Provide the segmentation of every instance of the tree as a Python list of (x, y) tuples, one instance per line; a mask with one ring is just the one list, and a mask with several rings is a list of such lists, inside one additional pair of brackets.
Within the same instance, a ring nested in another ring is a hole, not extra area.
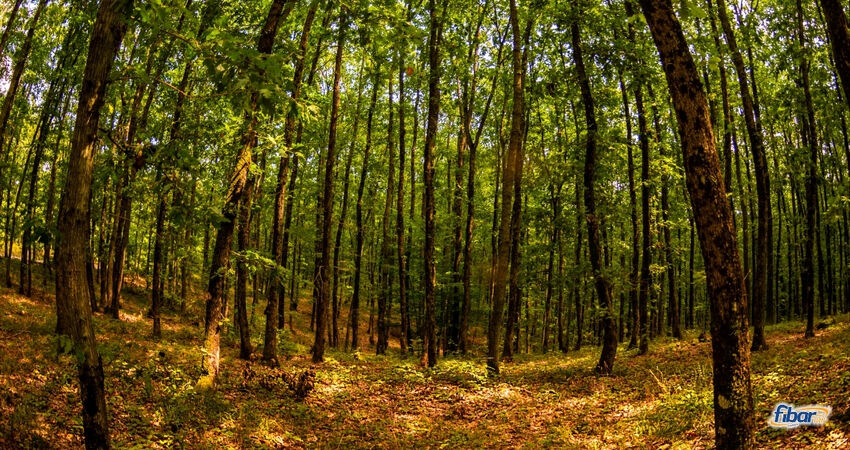
[(598, 128), (596, 122), (595, 108), (589, 80), (584, 63), (581, 38), (577, 16), (571, 22), (571, 37), (573, 57), (579, 82), (587, 132), (585, 146), (584, 177), (583, 181), (585, 213), (588, 234), (589, 254), (597, 296), (601, 307), (603, 333), (602, 350), (599, 361), (594, 370), (602, 374), (611, 374), (617, 349), (617, 332), (613, 309), (613, 302), (610, 285), (603, 272), (602, 250), (599, 239), (599, 219), (597, 215), (595, 189), (596, 179)]
[(56, 251), (56, 275), (55, 279), (58, 329), (59, 334), (70, 336), (74, 355), (81, 355), (76, 359), (82, 406), (84, 436), (86, 448), (109, 448), (110, 444), (102, 360), (96, 346), (96, 339), (92, 324), (92, 313), (85, 267), (90, 235), (90, 199), (98, 126), (114, 59), (126, 31), (125, 17), (130, 14), (133, 4), (131, 0), (103, 0), (99, 6), (92, 30), (79, 98), (69, 159), (68, 174), (63, 190), (59, 213), (58, 232), (60, 244)]
[(501, 186), (501, 209), (498, 224), (498, 252), (494, 257), (493, 288), (488, 330), (488, 343), (487, 368), (490, 374), (499, 375), (499, 344), (503, 311), (507, 272), (512, 242), (511, 223), (511, 210), (506, 206), (512, 204), (521, 150), (524, 121), (524, 81), (525, 69), (522, 57), (522, 41), (516, 0), (510, 0), (510, 25), (512, 36), (512, 55), (513, 73), (512, 92), (513, 104), (511, 112), (510, 140), (502, 169)]
[(750, 378), (749, 336), (747, 332), (746, 293), (731, 212), (728, 204), (705, 94), (695, 65), (680, 25), (669, 0), (661, 1), (641, 0), (640, 3), (660, 56), (678, 124), (688, 191), (693, 209), (702, 253), (705, 264), (708, 294), (711, 299), (711, 322), (715, 423), (715, 441), (718, 448), (744, 448), (752, 445), (754, 436), (753, 400)]
[[(271, 240), (273, 261), (285, 267), (283, 261), (285, 250), (283, 234), (285, 218), (291, 218), (291, 209), (289, 217), (285, 215), (287, 204), (287, 183), (288, 173), (291, 156), (296, 117), (293, 110), (286, 115), (284, 126), (284, 151), (280, 161), (274, 200), (274, 208), (272, 216), (272, 233)], [(283, 319), (282, 309), (280, 305), (282, 301), (282, 286), (277, 276), (272, 276), (271, 284), (267, 291), (268, 303), (265, 311), (266, 323), (264, 337), (263, 360), (274, 364), (277, 360), (277, 328), (282, 325)], [(318, 7), (318, 0), (314, 0), (308, 10), (302, 30), (296, 57), (291, 95), (291, 102), (298, 102), (300, 98), (303, 74), (309, 37)]]
[[(235, 166), (229, 178), (229, 182), (222, 213), (223, 219), (218, 227), (210, 270), (205, 316), (203, 369), (205, 374), (197, 384), (202, 387), (214, 387), (219, 369), (221, 323), (223, 319), (222, 306), (226, 273), (231, 254), (231, 247), (239, 203), (243, 196), (252, 159), (252, 151), (257, 142), (256, 129), (258, 120), (256, 114), (259, 105), (260, 93), (254, 89), (249, 96), (249, 104), (244, 117), (244, 133)], [(286, 0), (274, 0), (270, 7), (264, 26), (258, 38), (257, 51), (261, 54), (270, 54), (283, 16)]]
[(767, 345), (764, 338), (764, 327), (767, 290), (768, 262), (772, 257), (772, 244), (770, 240), (770, 231), (772, 227), (772, 213), (770, 203), (770, 184), (762, 130), (750, 91), (742, 56), (728, 17), (725, 0), (717, 0), (718, 15), (738, 78), (744, 114), (744, 120), (750, 141), (754, 161), (758, 202), (758, 227), (755, 270), (753, 282), (753, 290), (752, 309), (754, 335), (752, 345), (754, 351), (765, 349)]
[(333, 225), (334, 166), (336, 161), (336, 144), (340, 97), (340, 80), (347, 22), (347, 13), (342, 5), (339, 17), (337, 47), (335, 57), (332, 98), (327, 150), (324, 156), (325, 165), (323, 190), (321, 198), (320, 210), (322, 214), (322, 226), (320, 246), (321, 258), (316, 260), (320, 265), (317, 271), (319, 278), (313, 282), (319, 283), (316, 307), (316, 319), (315, 338), (313, 350), (313, 362), (322, 362), (324, 355), (327, 307), (330, 299), (330, 231)]
[(844, 8), (840, 0), (818, 0), (823, 11), (833, 55), (835, 67), (840, 77), (844, 95), (845, 102), (850, 106), (850, 31), (848, 31), (848, 24)]

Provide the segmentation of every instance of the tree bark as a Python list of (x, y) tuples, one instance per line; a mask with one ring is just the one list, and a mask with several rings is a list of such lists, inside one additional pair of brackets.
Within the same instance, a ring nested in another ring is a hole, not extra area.
[(498, 244), (493, 273), (493, 288), (488, 329), (488, 344), (487, 367), (490, 374), (495, 375), (499, 374), (499, 344), (503, 315), (506, 279), (512, 242), (511, 223), (511, 209), (507, 206), (512, 204), (523, 135), (525, 106), (524, 97), (524, 71), (522, 54), (523, 50), (516, 0), (510, 0), (510, 24), (513, 37), (512, 59), (513, 69), (511, 125), (508, 149), (502, 168), (501, 193), (501, 207), (498, 225)]
[[(425, 240), (423, 252), (425, 307), (424, 340), (425, 350), (425, 361), (428, 367), (436, 366), (437, 348), (435, 326), (435, 303), (436, 269), (434, 259), (435, 231), (434, 164), (440, 105), (440, 92), (441, 60), (440, 49), (442, 41), (442, 20), (446, 10), (447, 1), (429, 0), (429, 37), (428, 41), (429, 67), (427, 127), (425, 139), (423, 177), (424, 184), (423, 209), (425, 232)], [(442, 12), (437, 11), (438, 4), (442, 7)]]
[(11, 33), (11, 31), (14, 27), (17, 16), (17, 14), (22, 3), (22, 0), (16, 0), (11, 10), (4, 29), (2, 36), (0, 36), (0, 58), (2, 58), (5, 52), (6, 46)]
[(767, 292), (767, 278), (768, 262), (772, 257), (772, 244), (769, 240), (769, 231), (772, 227), (772, 214), (770, 204), (770, 190), (769, 177), (762, 132), (750, 90), (742, 56), (740, 51), (727, 13), (725, 0), (717, 0), (718, 14), (738, 78), (746, 126), (753, 155), (756, 183), (758, 212), (757, 225), (757, 237), (753, 286), (752, 312), (754, 332), (752, 346), (753, 351), (766, 349), (767, 345), (764, 336), (765, 309)]
[[(45, 8), (48, 0), (40, 0), (30, 21), (27, 33), (23, 43), (15, 54), (13, 69), (0, 112), (0, 160), (4, 159), (5, 155), (7, 128), (19, 85), (31, 51), (33, 38), (41, 15)], [(2, 172), (0, 172), (0, 178), (2, 178)]]
[(587, 135), (586, 142), (583, 185), (584, 189), (585, 217), (588, 232), (589, 254), (597, 297), (600, 303), (602, 317), (603, 339), (600, 358), (594, 370), (601, 374), (611, 374), (617, 349), (617, 332), (613, 309), (610, 284), (603, 272), (603, 257), (599, 239), (599, 220), (596, 210), (595, 184), (597, 160), (597, 126), (594, 102), (587, 73), (584, 64), (580, 32), (578, 22), (575, 18), (571, 25), (572, 51), (584, 109)]
[(366, 182), (371, 151), (371, 139), (373, 118), (380, 84), (380, 67), (376, 67), (375, 72), (375, 77), (372, 83), (372, 92), (367, 117), (366, 139), (363, 156), (363, 161), (358, 183), (357, 198), (355, 209), (356, 234), (355, 241), (353, 290), (349, 316), (351, 333), (351, 351), (356, 351), (359, 346), (359, 312), (361, 292), (362, 264), (363, 248), (365, 239), (363, 209), (363, 196)]
[[(284, 150), (280, 160), (275, 195), (274, 208), (272, 216), (272, 233), (271, 240), (273, 261), (285, 268), (284, 255), (288, 246), (284, 246), (284, 225), (288, 228), (291, 217), (291, 207), (287, 203), (287, 181), (292, 149), (293, 135), (296, 119), (291, 110), (286, 117), (284, 125)], [(282, 282), (275, 273), (267, 290), (267, 306), (265, 310), (266, 321), (265, 328), (263, 354), (262, 358), (265, 362), (273, 364), (277, 363), (277, 331), (283, 324), (282, 292), (283, 288)], [(309, 37), (319, 2), (314, 0), (307, 13), (301, 34), (293, 77), (292, 101), (297, 102), (300, 97), (302, 80)], [(293, 183), (295, 178), (295, 169), (293, 169)]]
[(333, 225), (334, 166), (336, 162), (336, 145), (340, 98), (340, 82), (347, 21), (345, 6), (341, 6), (338, 28), (339, 27), (334, 69), (332, 98), (327, 150), (324, 159), (325, 164), (324, 181), (320, 209), (322, 213), (322, 224), (320, 246), (321, 247), (318, 270), (318, 277), (316, 281), (319, 285), (316, 307), (316, 325), (312, 359), (314, 363), (322, 362), (324, 354), (327, 323), (326, 319), (328, 303), (330, 299), (330, 231)]
[(388, 146), (387, 151), (388, 155), (387, 178), (384, 211), (382, 221), (381, 260), (381, 286), (378, 299), (378, 319), (377, 324), (378, 338), (375, 352), (380, 355), (385, 354), (389, 343), (389, 326), (393, 283), (391, 270), (393, 254), (390, 248), (390, 231), (391, 211), (395, 186), (395, 150), (393, 126), (394, 122), (392, 102), (393, 94), (392, 76), (388, 83), (388, 108), (389, 112), (388, 127)]
[(77, 362), (82, 408), (85, 443), (87, 448), (109, 448), (110, 444), (102, 361), (96, 347), (85, 267), (90, 233), (90, 199), (98, 126), (111, 68), (127, 26), (124, 19), (132, 10), (132, 0), (103, 0), (99, 6), (93, 27), (82, 81), (69, 157), (69, 164), (60, 207), (58, 227), (59, 244), (55, 255), (57, 266), (55, 282), (58, 321), (61, 325), (58, 329), (60, 334), (70, 335), (75, 354), (81, 355)]
[[(249, 107), (245, 114), (244, 123), (245, 130), (234, 170), (231, 174), (225, 201), (222, 211), (223, 220), (218, 227), (210, 268), (205, 318), (203, 367), (204, 376), (199, 382), (200, 387), (214, 387), (219, 369), (219, 360), (221, 324), (223, 319), (222, 302), (225, 292), (225, 281), (231, 254), (231, 247), (239, 203), (243, 195), (252, 159), (252, 151), (256, 144), (257, 111), (260, 93), (253, 91), (250, 95)], [(284, 15), (284, 7), (288, 0), (274, 0), (270, 7), (265, 23), (258, 39), (258, 50), (262, 55), (271, 53), (277, 32)]]
[(850, 33), (848, 30), (848, 23), (843, 5), (841, 0), (819, 0), (822, 9), (827, 28), (835, 66), (840, 78), (844, 93), (844, 99), (850, 107)]
[(715, 441), (718, 448), (747, 448), (753, 446), (754, 434), (753, 401), (750, 377), (750, 363), (746, 294), (731, 211), (728, 202), (704, 92), (680, 24), (669, 1), (640, 0), (641, 5), (661, 59), (679, 126), (680, 140), (682, 144), (687, 187), (691, 200), (705, 266), (708, 294), (711, 301), (711, 321), (715, 423)]

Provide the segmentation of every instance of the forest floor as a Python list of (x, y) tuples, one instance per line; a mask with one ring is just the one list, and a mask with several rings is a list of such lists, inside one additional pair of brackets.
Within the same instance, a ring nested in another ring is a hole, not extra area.
[[(514, 362), (504, 364), (501, 377), (487, 379), (482, 358), (445, 357), (434, 369), (420, 368), (417, 357), (375, 356), (366, 348), (357, 355), (330, 350), (324, 364), (313, 367), (316, 374), (315, 389), (301, 402), (261, 364), (239, 361), (236, 337), (232, 331), (223, 336), (221, 384), (214, 393), (194, 390), (199, 374), (201, 329), (196, 318), (179, 319), (170, 311), (163, 317), (163, 338), (157, 343), (150, 339), (151, 321), (143, 316), (148, 303), (142, 290), (128, 288), (121, 322), (98, 314), (94, 322), (105, 370), (113, 445), (118, 448), (181, 447), (191, 448), (366, 447), (403, 448), (416, 447), (703, 448), (713, 446), (710, 344), (699, 342), (695, 332), (678, 341), (667, 338), (653, 340), (649, 356), (637, 356), (635, 350), (619, 349), (613, 377), (598, 377), (591, 372), (598, 350), (591, 346), (577, 352), (517, 356)], [(754, 354), (752, 363), (759, 448), (848, 448), (850, 439), (850, 318), (844, 315), (812, 339), (802, 339), (802, 323), (786, 323), (768, 328), (769, 350)], [(57, 355), (59, 343), (53, 333), (55, 318), (52, 296), (40, 293), (29, 299), (4, 288), (0, 293), (0, 447), (81, 448), (81, 415), (75, 375), (70, 357)], [(832, 405), (833, 414), (826, 426), (785, 431), (767, 428), (766, 420), (775, 403), (781, 401), (797, 404), (818, 403)], [(301, 332), (284, 331), (282, 371), (297, 374), (310, 367), (309, 334), (305, 327)], [(301, 311), (298, 319), (309, 321), (309, 311)], [(244, 376), (249, 363), (255, 376)], [(258, 323), (255, 344), (261, 340)]]

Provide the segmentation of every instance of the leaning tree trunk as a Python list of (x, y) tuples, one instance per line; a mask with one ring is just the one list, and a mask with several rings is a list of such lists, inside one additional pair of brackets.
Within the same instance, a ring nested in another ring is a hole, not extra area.
[[(8, 86), (0, 112), (0, 159), (4, 159), (4, 154), (6, 147), (6, 138), (7, 128), (19, 85), (31, 51), (33, 38), (38, 25), (39, 19), (47, 3), (47, 0), (40, 0), (32, 18), (30, 21), (28, 30), (23, 43), (15, 54), (13, 70), (8, 82)], [(2, 172), (0, 172), (0, 178), (2, 178)]]
[(0, 58), (2, 58), (5, 52), (6, 47), (11, 31), (14, 27), (18, 12), (22, 3), (22, 0), (16, 0), (11, 10), (5, 27), (2, 36), (0, 36)]
[(704, 261), (708, 294), (711, 301), (711, 321), (715, 423), (715, 439), (718, 448), (744, 448), (752, 446), (754, 435), (753, 400), (750, 376), (750, 361), (746, 292), (733, 222), (716, 148), (705, 95), (691, 54), (670, 0), (660, 1), (640, 0), (643, 11), (661, 58), (678, 123), (688, 191), (690, 196)]
[[(204, 376), (199, 382), (200, 387), (214, 387), (218, 376), (221, 326), (223, 320), (222, 303), (225, 293), (225, 284), (227, 269), (230, 261), (232, 240), (240, 201), (243, 195), (252, 158), (252, 151), (256, 144), (257, 111), (260, 93), (253, 91), (250, 95), (250, 102), (244, 118), (245, 130), (234, 170), (231, 174), (222, 213), (223, 219), (218, 228), (210, 267), (208, 287), (209, 295), (206, 302), (203, 359)], [(274, 0), (270, 7), (267, 18), (259, 37), (257, 49), (260, 54), (270, 54), (272, 49), (279, 25), (284, 15), (284, 5), (288, 0)]]
[(55, 255), (57, 267), (55, 281), (58, 328), (60, 334), (70, 335), (76, 356), (80, 387), (85, 443), (87, 448), (106, 448), (110, 446), (102, 361), (96, 347), (85, 267), (90, 235), (90, 200), (98, 126), (111, 68), (126, 29), (125, 17), (129, 16), (132, 6), (132, 0), (102, 0), (93, 26), (78, 104), (69, 158), (69, 164), (60, 207), (58, 227), (59, 244)]
[(834, 61), (844, 92), (844, 97), (845, 101), (850, 107), (850, 31), (848, 31), (848, 23), (844, 9), (844, 6), (840, 0), (818, 0), (823, 10), (824, 16), (829, 34), (829, 40), (832, 48)]

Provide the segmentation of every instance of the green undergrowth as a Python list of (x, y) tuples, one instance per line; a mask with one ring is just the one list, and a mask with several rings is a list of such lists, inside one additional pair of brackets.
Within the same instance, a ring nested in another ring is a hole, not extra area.
[[(697, 341), (697, 332), (688, 332), (680, 342), (667, 337), (655, 339), (649, 355), (641, 356), (621, 345), (613, 375), (601, 377), (591, 373), (599, 351), (593, 345), (576, 352), (517, 355), (512, 363), (503, 363), (500, 376), (488, 377), (481, 355), (443, 357), (435, 368), (422, 368), (417, 354), (402, 358), (395, 347), (386, 356), (376, 356), (366, 343), (357, 353), (329, 349), (325, 363), (312, 366), (309, 356), (309, 311), (296, 313), (292, 329), (281, 331), (281, 371), (296, 374), (312, 367), (316, 372), (315, 389), (301, 402), (280, 384), (260, 381), (274, 372), (258, 363), (237, 360), (237, 338), (228, 330), (222, 341), (222, 369), (217, 389), (199, 391), (201, 330), (196, 310), (179, 320), (172, 311), (164, 315), (162, 340), (150, 340), (150, 321), (144, 317), (146, 298), (133, 292), (127, 298), (121, 322), (96, 314), (95, 323), (105, 372), (113, 443), (117, 448), (362, 447), (527, 447), (596, 448), (653, 447), (696, 448), (713, 446), (713, 404), (711, 386), (710, 344)], [(760, 446), (840, 448), (849, 446), (850, 320), (845, 314), (812, 339), (803, 339), (801, 322), (788, 322), (767, 328), (769, 349), (752, 355), (757, 437)], [(76, 381), (71, 359), (56, 352), (61, 343), (53, 334), (54, 312), (50, 297), (28, 299), (4, 290), (0, 302), (0, 447), (42, 447), (67, 448), (81, 445), (82, 427)], [(833, 407), (833, 416), (826, 426), (786, 431), (767, 429), (766, 420), (775, 403), (781, 401), (798, 404), (825, 403)], [(262, 316), (254, 320), (254, 346), (261, 346)]]

